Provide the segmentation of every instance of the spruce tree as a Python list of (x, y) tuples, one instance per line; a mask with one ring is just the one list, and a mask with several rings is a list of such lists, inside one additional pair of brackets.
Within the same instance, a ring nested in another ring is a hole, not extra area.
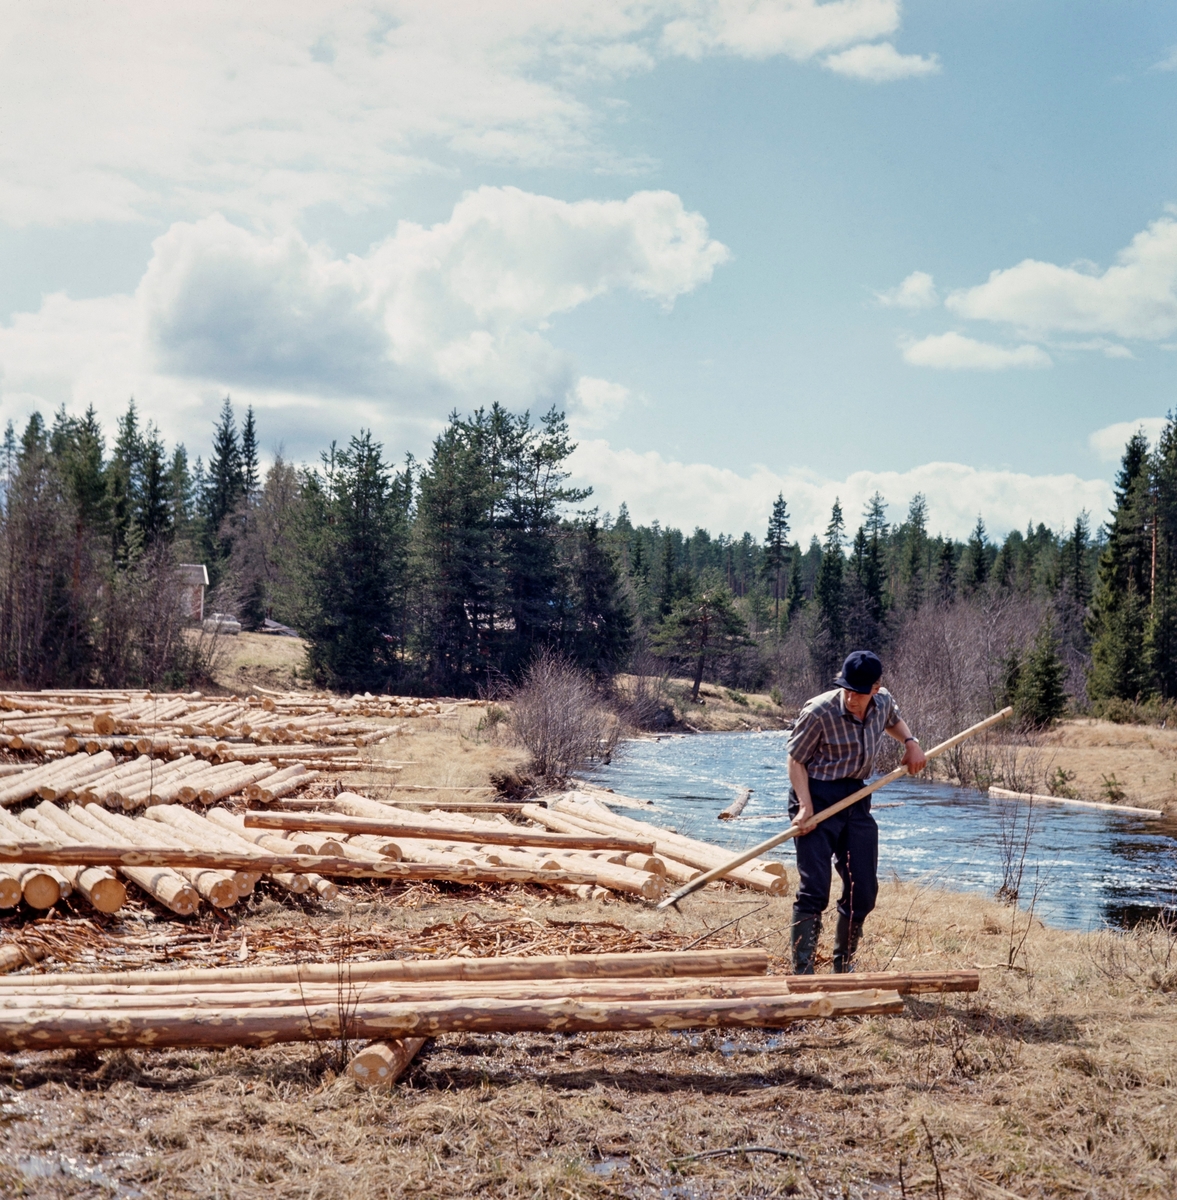
[(1089, 624), (1092, 641), (1092, 664), (1087, 691), (1094, 700), (1118, 698), (1132, 700), (1147, 696), (1153, 689), (1145, 632), (1148, 625), (1152, 596), (1152, 558), (1151, 525), (1153, 518), (1152, 468), (1147, 439), (1140, 430), (1128, 442), (1114, 486), (1115, 506), (1111, 515), (1106, 546), (1100, 558)]
[(165, 461), (166, 451), (157, 429), (152, 425), (148, 425), (144, 441), (142, 497), (138, 517), (138, 523), (145, 545), (150, 545), (158, 540), (169, 540), (173, 532), (171, 496), (172, 489), (168, 466)]
[(254, 411), (249, 405), (241, 433), (241, 481), (244, 498), (252, 504), (256, 500), (260, 485), (259, 458)]
[(815, 592), (825, 643), (825, 669), (835, 667), (843, 655), (845, 635), (845, 608), (844, 585), (845, 557), (843, 552), (844, 536), (844, 521), (840, 500), (835, 499), (826, 531), (816, 583)]
[(902, 574), (903, 589), (908, 609), (913, 611), (919, 608), (927, 589), (927, 564), (928, 546), (926, 497), (921, 493), (917, 493), (910, 502), (906, 522), (903, 528), (904, 548)]
[(955, 543), (949, 538), (945, 538), (942, 542), (937, 562), (936, 591), (937, 602), (942, 606), (950, 605), (955, 601), (957, 592), (957, 571), (958, 565)]
[(971, 595), (983, 588), (988, 578), (990, 564), (988, 554), (988, 546), (985, 526), (982, 518), (978, 516), (977, 523), (968, 540), (964, 584), (966, 592)]
[(1049, 615), (1040, 627), (1030, 652), (1021, 663), (1017, 676), (1014, 704), (1016, 717), (1026, 724), (1039, 728), (1052, 724), (1066, 709), (1067, 700), (1064, 685), (1065, 670), (1059, 654), (1059, 647)]

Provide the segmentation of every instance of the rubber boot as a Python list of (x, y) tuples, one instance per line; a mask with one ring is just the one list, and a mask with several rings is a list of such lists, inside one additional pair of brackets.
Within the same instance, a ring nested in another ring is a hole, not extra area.
[(837, 919), (833, 951), (833, 973), (849, 973), (853, 971), (853, 961), (862, 935), (864, 919), (854, 920), (839, 913)]
[(822, 914), (805, 913), (799, 912), (794, 906), (792, 924), (792, 953), (794, 974), (809, 975), (814, 974), (814, 965), (818, 942), (822, 926)]

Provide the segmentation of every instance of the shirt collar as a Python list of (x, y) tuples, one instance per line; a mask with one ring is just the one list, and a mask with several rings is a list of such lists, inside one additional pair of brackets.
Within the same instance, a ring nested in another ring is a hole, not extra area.
[(865, 725), (866, 720), (875, 706), (876, 697), (872, 695), (865, 710), (861, 719), (857, 718), (846, 708), (845, 697), (845, 689), (838, 688), (838, 699), (840, 712), (843, 717), (853, 722)]

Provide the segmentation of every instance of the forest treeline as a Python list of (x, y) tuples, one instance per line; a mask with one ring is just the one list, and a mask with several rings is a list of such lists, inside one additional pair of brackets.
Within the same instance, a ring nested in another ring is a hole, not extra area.
[(425, 461), (393, 462), (368, 431), (328, 449), (314, 466), (297, 466), (278, 456), (263, 473), (253, 410), (239, 423), (227, 398), (215, 424), (207, 463), (165, 443), (131, 404), (108, 438), (94, 414), (33, 416), (20, 434), (9, 424), (2, 448), (2, 560), (0, 564), (0, 675), (21, 686), (171, 684), (195, 680), (207, 666), (205, 641), (185, 628), (177, 564), (206, 563), (212, 584), (208, 608), (235, 614), (250, 629), (269, 619), (295, 627), (309, 642), (307, 672), (321, 684), (346, 689), (493, 692), (517, 679), (540, 649), (550, 649), (604, 679), (625, 668), (681, 673), (743, 689), (775, 689), (790, 703), (827, 686), (848, 648), (875, 648), (911, 698), (947, 722), (1009, 699), (1046, 720), (1064, 707), (1166, 700), (1177, 694), (1177, 428), (1171, 420), (1153, 453), (1141, 434), (1128, 442), (1108, 523), (1093, 528), (1084, 514), (1066, 531), (1035, 524), (992, 540), (981, 517), (964, 542), (931, 531), (924, 496), (911, 498), (902, 521), (889, 522), (886, 499), (876, 494), (859, 515), (834, 503), (824, 535), (804, 545), (792, 538), (787, 498), (778, 497), (763, 537), (633, 524), (626, 510), (599, 517), (588, 490), (570, 487), (567, 463), (573, 448), (563, 415), (554, 409), (538, 421), (497, 407), (452, 417)]

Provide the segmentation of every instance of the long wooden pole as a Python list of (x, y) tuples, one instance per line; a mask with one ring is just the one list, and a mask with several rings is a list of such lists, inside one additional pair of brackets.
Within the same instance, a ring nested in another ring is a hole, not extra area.
[[(715, 880), (723, 877), (737, 867), (796, 836), (802, 831), (794, 823), (788, 829), (760, 843), (724, 864), (698, 876), (659, 902), (656, 907), (661, 910), (675, 904), (684, 898)], [(903, 765), (840, 801), (817, 813), (812, 819), (813, 824), (820, 823), (890, 783), (908, 775), (908, 767)], [(926, 758), (930, 760), (947, 752), (971, 737), (1007, 719), (1014, 712), (1011, 705), (941, 743), (926, 753)]]

